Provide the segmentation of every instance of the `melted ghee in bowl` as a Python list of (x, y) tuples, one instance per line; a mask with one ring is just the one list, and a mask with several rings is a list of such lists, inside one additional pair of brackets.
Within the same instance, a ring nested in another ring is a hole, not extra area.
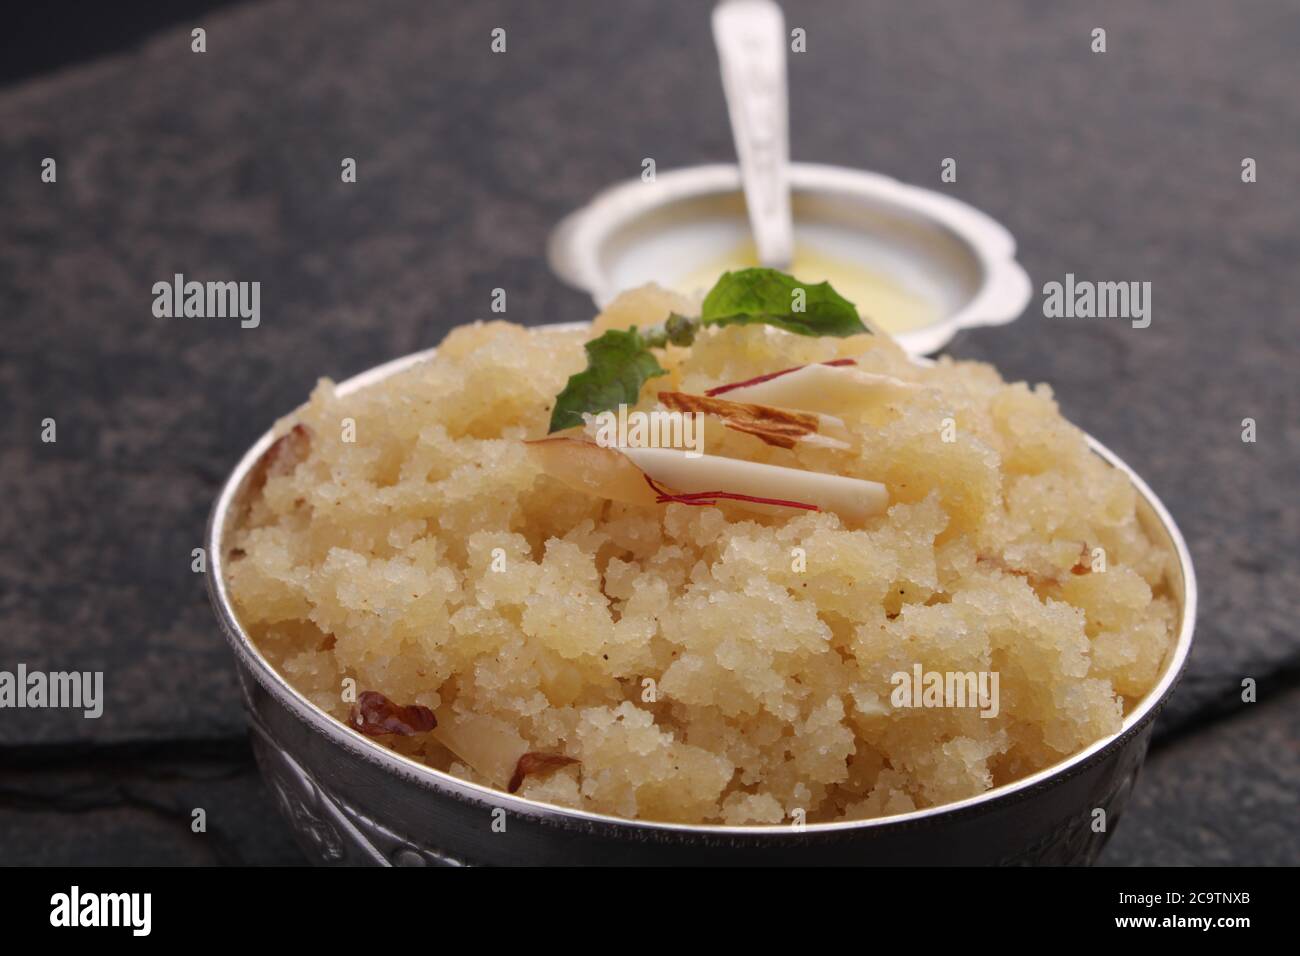
[[(812, 246), (797, 241), (789, 272), (802, 282), (813, 284), (825, 281), (856, 306), (859, 313), (890, 333), (899, 333), (926, 326), (939, 320), (941, 316), (935, 304), (913, 293), (888, 275), (855, 262), (828, 254)], [(674, 289), (689, 295), (704, 295), (724, 272), (759, 266), (756, 248), (751, 240), (737, 246), (725, 255), (688, 272), (672, 283)]]

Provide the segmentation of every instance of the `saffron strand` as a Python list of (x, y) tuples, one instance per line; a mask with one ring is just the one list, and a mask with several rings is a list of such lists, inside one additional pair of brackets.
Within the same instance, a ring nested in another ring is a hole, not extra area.
[(695, 506), (716, 505), (718, 499), (742, 501), (750, 503), (792, 508), (811, 511), (821, 511), (818, 505), (788, 500), (759, 497), (723, 491), (717, 491), (686, 493), (674, 493), (661, 488), (648, 474), (644, 475), (647, 483), (657, 496), (656, 503), (678, 503)]
[[(706, 390), (704, 394), (710, 397), (715, 397), (730, 391), (763, 383), (807, 367), (806, 365), (801, 365), (784, 369), (738, 382), (726, 384)], [(842, 358), (815, 364), (831, 366), (840, 366), (857, 365), (856, 360), (852, 358)]]

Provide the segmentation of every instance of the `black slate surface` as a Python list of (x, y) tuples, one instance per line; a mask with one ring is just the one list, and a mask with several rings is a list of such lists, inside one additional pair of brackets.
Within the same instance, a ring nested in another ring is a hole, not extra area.
[[(277, 0), (204, 16), (209, 52), (190, 53), (188, 26), (167, 30), (123, 54), (0, 90), (0, 401), (0, 668), (105, 669), (106, 712), (94, 721), (55, 711), (0, 711), (0, 862), (96, 861), (285, 862), (297, 859), (248, 762), (233, 672), (189, 560), (218, 484), (246, 446), (325, 374), (337, 379), (439, 340), (452, 325), (487, 315), (491, 288), (509, 289), (509, 318), (531, 324), (587, 317), (590, 301), (551, 277), (541, 255), (550, 226), (604, 184), (637, 175), (646, 155), (662, 168), (730, 158), (731, 145), (704, 6), (692, 3), (314, 3)], [(870, 168), (968, 200), (1008, 225), (1035, 285), (1065, 277), (1152, 282), (1154, 322), (1140, 331), (1119, 320), (1046, 320), (1037, 299), (1015, 325), (962, 333), (948, 351), (995, 362), (1007, 377), (1051, 381), (1066, 413), (1146, 477), (1183, 527), (1201, 580), (1201, 614), (1191, 668), (1167, 712), (1136, 806), (1107, 851), (1106, 862), (1295, 862), (1297, 612), (1298, 322), (1300, 9), (1287, 1), (1074, 4), (844, 1), (788, 6), (788, 22), (808, 30), (808, 52), (790, 58), (794, 158)], [(173, 275), (262, 281), (262, 326), (243, 331), (234, 320), (153, 318), (151, 285)], [(177, 813), (206, 799), (220, 840), (186, 837)], [(1238, 703), (1242, 678), (1261, 681), (1260, 704)], [(341, 157), (358, 158), (358, 183), (339, 182)], [(494, 26), (508, 29), (508, 53), (487, 52)], [(58, 159), (58, 184), (39, 182), (42, 157)], [(958, 158), (958, 183), (939, 183), (939, 162)], [(1108, 53), (1089, 52), (1090, 30), (1108, 30)], [(1241, 183), (1242, 157), (1257, 159), (1259, 182)], [(58, 443), (39, 442), (44, 417), (58, 420)], [(1258, 442), (1240, 441), (1242, 418), (1258, 420)]]

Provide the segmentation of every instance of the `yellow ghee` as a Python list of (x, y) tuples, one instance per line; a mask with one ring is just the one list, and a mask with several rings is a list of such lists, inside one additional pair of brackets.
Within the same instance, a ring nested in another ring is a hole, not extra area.
[[(806, 283), (828, 282), (843, 296), (856, 306), (860, 314), (888, 332), (896, 334), (923, 327), (938, 321), (940, 315), (935, 305), (907, 289), (893, 277), (857, 262), (835, 256), (805, 243), (796, 243), (793, 260), (787, 272)], [(725, 254), (685, 274), (671, 283), (675, 289), (687, 295), (699, 295), (712, 287), (724, 272), (760, 266), (754, 242), (746, 241)]]

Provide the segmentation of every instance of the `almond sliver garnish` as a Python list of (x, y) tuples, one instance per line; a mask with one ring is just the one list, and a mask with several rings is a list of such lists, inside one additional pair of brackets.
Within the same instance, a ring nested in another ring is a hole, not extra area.
[(539, 470), (573, 489), (598, 497), (630, 504), (655, 505), (658, 497), (646, 484), (642, 472), (617, 449), (574, 438), (556, 437), (524, 442)]
[(789, 410), (767, 405), (739, 402), (719, 398), (672, 391), (658, 393), (659, 401), (671, 410), (692, 413), (697, 412), (717, 416), (731, 429), (753, 435), (768, 444), (788, 449), (801, 441), (842, 449), (850, 447), (845, 439), (850, 434), (841, 419), (820, 413)]
[(777, 407), (833, 414), (855, 406), (860, 400), (895, 396), (901, 392), (915, 391), (924, 387), (891, 376), (865, 371), (854, 366), (821, 364), (810, 364), (765, 379), (710, 390), (710, 394), (725, 394), (728, 401), (764, 404)]
[[(687, 495), (719, 491), (765, 499), (804, 503), (834, 513), (849, 521), (858, 521), (882, 511), (888, 506), (888, 492), (884, 485), (866, 480), (710, 455), (690, 457), (683, 450), (654, 448), (621, 448), (620, 452), (654, 482)], [(787, 513), (781, 506), (736, 500), (737, 507), (767, 513)]]

